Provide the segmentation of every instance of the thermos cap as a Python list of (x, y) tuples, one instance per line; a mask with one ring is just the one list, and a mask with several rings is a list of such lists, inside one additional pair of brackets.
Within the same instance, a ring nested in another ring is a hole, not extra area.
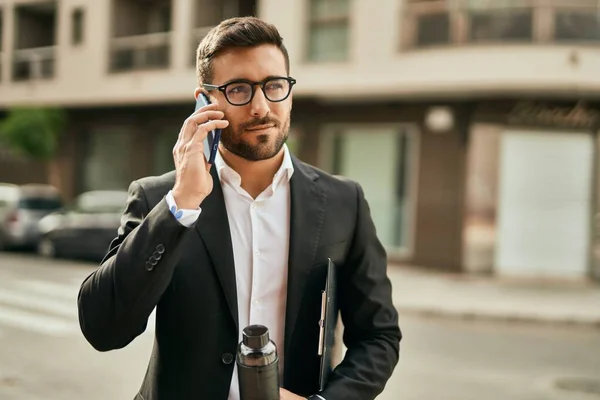
[(254, 350), (258, 350), (264, 348), (269, 342), (269, 333), (268, 328), (262, 325), (250, 325), (243, 329), (243, 344), (248, 347)]

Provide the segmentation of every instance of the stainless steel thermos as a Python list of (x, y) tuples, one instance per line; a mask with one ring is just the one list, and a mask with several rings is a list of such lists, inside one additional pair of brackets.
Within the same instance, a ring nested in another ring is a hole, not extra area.
[(277, 349), (275, 343), (270, 340), (268, 328), (262, 325), (250, 325), (243, 329), (242, 336), (242, 340), (238, 346), (236, 357), (236, 362), (238, 370), (240, 397), (241, 400), (279, 400), (280, 396), (279, 392), (278, 361)]

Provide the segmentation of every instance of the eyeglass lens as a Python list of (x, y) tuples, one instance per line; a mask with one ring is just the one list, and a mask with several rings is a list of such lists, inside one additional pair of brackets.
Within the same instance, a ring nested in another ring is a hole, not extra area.
[[(264, 94), (267, 99), (273, 102), (281, 101), (289, 94), (290, 88), (290, 82), (285, 79), (274, 79), (266, 82), (263, 87)], [(250, 83), (240, 82), (228, 85), (225, 92), (228, 100), (233, 104), (244, 104), (250, 101), (252, 95), (253, 87)]]

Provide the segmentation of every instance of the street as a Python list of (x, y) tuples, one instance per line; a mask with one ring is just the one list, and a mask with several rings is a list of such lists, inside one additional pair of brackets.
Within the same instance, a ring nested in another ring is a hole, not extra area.
[[(495, 323), (400, 315), (403, 335), (400, 363), (380, 400), (454, 399), (519, 400), (580, 400), (600, 398), (600, 383), (592, 379), (600, 379), (600, 330), (589, 328), (553, 327), (549, 325)], [(77, 319), (76, 296), (81, 281), (95, 268), (94, 264), (66, 261), (47, 261), (32, 255), (13, 253), (0, 253), (0, 400), (28, 400), (51, 399), (69, 400), (132, 399), (138, 389), (145, 371), (153, 339), (152, 322), (146, 332), (125, 349), (104, 353), (97, 352), (86, 342), (79, 330)]]

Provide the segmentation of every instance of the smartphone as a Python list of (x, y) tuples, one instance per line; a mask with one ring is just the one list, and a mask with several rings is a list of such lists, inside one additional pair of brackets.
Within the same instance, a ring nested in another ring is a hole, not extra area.
[[(204, 154), (208, 163), (213, 165), (215, 160), (221, 135), (221, 129), (216, 129), (211, 131), (210, 131), (204, 141)], [(209, 104), (210, 104), (210, 99), (203, 93), (199, 93), (196, 103), (195, 111)]]

